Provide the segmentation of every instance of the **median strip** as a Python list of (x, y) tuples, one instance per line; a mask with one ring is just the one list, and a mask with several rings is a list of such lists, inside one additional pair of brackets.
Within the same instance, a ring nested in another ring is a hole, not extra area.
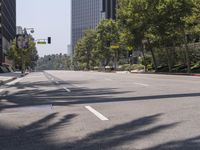
[(90, 106), (85, 106), (86, 110), (87, 109), (91, 112), (97, 117), (101, 120), (103, 121), (107, 121), (110, 120), (97, 111)]

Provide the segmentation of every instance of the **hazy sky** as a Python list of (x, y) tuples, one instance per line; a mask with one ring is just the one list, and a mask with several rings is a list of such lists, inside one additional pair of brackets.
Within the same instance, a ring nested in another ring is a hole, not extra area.
[(48, 54), (61, 53), (67, 53), (67, 45), (70, 44), (70, 40), (71, 10), (71, 0), (17, 0), (17, 24), (18, 26), (27, 27), (32, 27), (35, 29), (35, 33), (33, 35), (35, 39), (43, 39), (48, 37), (49, 36), (53, 37), (52, 38), (52, 44), (50, 45), (37, 45), (38, 51), (40, 56), (43, 56)]

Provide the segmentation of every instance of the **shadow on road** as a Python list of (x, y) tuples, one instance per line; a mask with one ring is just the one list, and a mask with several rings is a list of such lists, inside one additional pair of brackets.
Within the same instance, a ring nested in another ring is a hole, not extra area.
[[(158, 121), (162, 114), (158, 114), (137, 119), (123, 124), (117, 125), (107, 129), (90, 134), (81, 139), (77, 137), (75, 140), (74, 137), (71, 143), (67, 140), (61, 143), (57, 141), (55, 136), (55, 142), (48, 140), (49, 136), (56, 132), (57, 129), (61, 128), (65, 128), (65, 133), (70, 132), (68, 128), (71, 121), (78, 115), (74, 114), (67, 115), (57, 122), (47, 127), (47, 124), (58, 115), (56, 114), (51, 114), (27, 126), (22, 127), (19, 129), (10, 129), (5, 126), (0, 124), (0, 146), (2, 150), (64, 150), (113, 150), (117, 149), (124, 150), (133, 150), (134, 148), (132, 144), (136, 141), (141, 140), (144, 138), (148, 138), (150, 139), (151, 135), (157, 134), (164, 131), (174, 127), (180, 123), (165, 124), (161, 125), (152, 125)], [(164, 149), (181, 150), (187, 148), (192, 149), (196, 149), (200, 148), (200, 137), (197, 137), (189, 139), (183, 141), (171, 142), (160, 145), (148, 149), (151, 150)]]
[[(134, 91), (120, 91), (116, 88), (103, 88), (93, 89), (73, 87), (69, 89), (73, 92), (69, 93), (68, 93), (60, 86), (59, 85), (60, 89), (49, 90), (46, 88), (48, 90), (43, 90), (45, 89), (39, 87), (47, 87), (56, 86), (49, 82), (35, 82), (31, 84), (25, 83), (21, 83), (14, 86), (19, 89), (18, 90), (18, 91), (13, 94), (12, 94), (8, 91), (4, 91), (4, 92), (0, 98), (6, 100), (11, 103), (11, 105), (7, 105), (3, 104), (0, 102), (0, 111), (11, 108), (23, 107), (27, 106), (40, 105), (51, 104), (54, 106), (65, 106), (79, 104), (105, 103), (118, 102), (134, 101), (159, 100), (168, 100), (176, 98), (185, 98), (200, 97), (200, 93), (193, 93), (171, 94), (158, 95), (142, 96), (134, 96), (136, 97), (130, 96), (126, 96), (126, 94), (136, 92)], [(66, 82), (61, 82), (60, 85), (66, 85)], [(72, 82), (69, 83), (71, 84), (67, 84), (68, 86), (74, 83)]]
[[(67, 128), (72, 120), (78, 115), (72, 114), (64, 116), (60, 121), (49, 126), (45, 126), (48, 122), (57, 117), (57, 114), (50, 114), (44, 118), (27, 126), (22, 127), (19, 129), (11, 129), (0, 123), (0, 149), (7, 150), (72, 150), (101, 150), (124, 149), (128, 149), (133, 150), (133, 147), (129, 148), (127, 143), (133, 143), (138, 140), (141, 140), (145, 138), (149, 138), (153, 135), (177, 126), (179, 123), (156, 125), (155, 124), (163, 114), (157, 114), (152, 116), (148, 116), (126, 123), (114, 126), (110, 128), (87, 135), (81, 139), (73, 139), (73, 142), (66, 141), (63, 143), (49, 141), (47, 137), (57, 129), (63, 126), (66, 128), (66, 132), (71, 132), (67, 130)], [(131, 92), (127, 91), (120, 92), (115, 89), (111, 89), (107, 88), (101, 89), (72, 88), (72, 93), (67, 93), (63, 89), (47, 91), (37, 88), (40, 86), (50, 86), (53, 84), (46, 82), (37, 83), (29, 84), (22, 83), (15, 85), (19, 90), (12, 95), (9, 91), (5, 91), (5, 96), (1, 97), (1, 98), (12, 104), (4, 104), (0, 102), (0, 111), (8, 109), (38, 105), (51, 104), (54, 106), (65, 106), (78, 104), (95, 103), (120, 102), (127, 101), (150, 100), (160, 100), (176, 98), (191, 97), (200, 97), (200, 93), (191, 93), (158, 95), (135, 97), (124, 97), (121, 95)], [(165, 150), (172, 149), (170, 150), (200, 149), (200, 136), (180, 141), (174, 141), (155, 146), (148, 150)], [(25, 87), (30, 87), (27, 91)]]

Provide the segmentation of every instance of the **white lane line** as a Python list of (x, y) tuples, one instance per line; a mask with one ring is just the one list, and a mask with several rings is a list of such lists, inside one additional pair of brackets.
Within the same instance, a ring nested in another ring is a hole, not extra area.
[(106, 78), (104, 79), (107, 81), (112, 81), (112, 79)]
[(85, 108), (89, 110), (91, 112), (101, 120), (103, 121), (107, 121), (110, 120), (97, 111), (90, 106), (85, 106)]
[(4, 100), (0, 100), (2, 102), (8, 102), (8, 100), (2, 99)]
[(71, 90), (65, 87), (62, 88), (68, 92), (71, 92)]
[(9, 85), (14, 85), (22, 80), (24, 78), (19, 78), (15, 80), (5, 84), (8, 85), (11, 86)]
[(148, 87), (150, 85), (146, 84), (138, 83), (134, 83), (134, 84), (143, 86)]

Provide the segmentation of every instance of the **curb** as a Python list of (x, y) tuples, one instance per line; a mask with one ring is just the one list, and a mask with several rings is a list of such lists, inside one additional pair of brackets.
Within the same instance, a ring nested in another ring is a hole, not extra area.
[(200, 74), (192, 74), (192, 76), (195, 76), (200, 77)]
[(175, 75), (179, 76), (177, 75), (182, 76), (193, 76), (200, 77), (200, 74), (190, 73), (191, 74), (185, 73), (171, 73), (157, 72), (158, 73), (150, 72), (136, 72), (122, 71), (112, 71), (108, 72), (102, 71), (91, 71), (94, 72), (111, 73), (114, 73), (121, 74), (119, 73), (124, 74), (150, 74), (154, 75), (152, 74), (157, 75)]
[(161, 73), (157, 72), (159, 73), (154, 73), (148, 72), (150, 73), (146, 72), (147, 73), (144, 72), (142, 73), (130, 73), (133, 74), (149, 74), (162, 75), (171, 75), (184, 76), (193, 76), (200, 77), (200, 74), (196, 74), (192, 73), (188, 74), (189, 73), (165, 73), (159, 72)]
[(3, 81), (0, 81), (0, 86), (4, 85), (9, 82), (16, 80), (18, 78), (20, 78), (28, 75), (30, 73), (26, 73), (22, 76), (23, 75), (13, 77), (13, 78)]
[(0, 86), (5, 85), (5, 84), (14, 80), (18, 78), (17, 77), (13, 77), (13, 78), (3, 81), (0, 81)]

